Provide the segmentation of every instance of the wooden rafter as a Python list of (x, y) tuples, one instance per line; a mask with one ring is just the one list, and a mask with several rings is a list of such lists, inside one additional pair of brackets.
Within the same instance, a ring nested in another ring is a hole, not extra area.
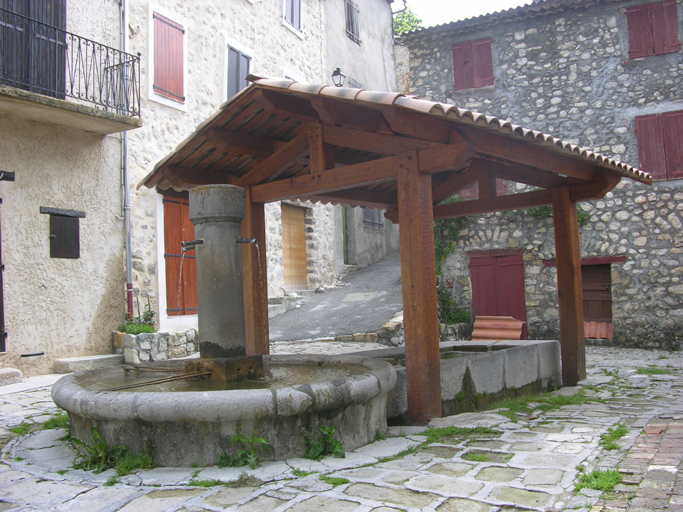
[(205, 132), (205, 139), (211, 144), (220, 152), (231, 152), (265, 158), (271, 155), (278, 146), (282, 144), (269, 138), (235, 132), (228, 130), (215, 128)]
[(309, 146), (309, 135), (307, 129), (302, 129), (290, 142), (283, 146), (270, 156), (260, 162), (244, 175), (237, 180), (236, 184), (243, 187), (255, 185), (267, 181), (273, 180), (288, 168), (299, 162), (303, 161), (308, 156)]
[(318, 194), (306, 197), (307, 200), (314, 201), (319, 201), (324, 203), (345, 204), (352, 204), (358, 206), (365, 206), (375, 208), (385, 209), (389, 208), (393, 209), (397, 208), (397, 198), (395, 194), (390, 194), (359, 189), (343, 190), (332, 192), (325, 194)]
[(454, 195), (477, 181), (479, 173), (488, 169), (489, 163), (483, 160), (474, 160), (470, 166), (465, 170), (457, 174), (453, 174), (444, 182), (437, 185), (433, 183), (433, 200), (436, 204)]
[(197, 186), (213, 184), (234, 184), (236, 180), (231, 176), (225, 173), (210, 171), (202, 171), (198, 173), (196, 169), (177, 167), (165, 167), (161, 174), (164, 179), (171, 183), (173, 188), (177, 190), (188, 190)]
[(323, 127), (324, 139), (326, 143), (338, 146), (387, 155), (394, 155), (408, 151), (435, 148), (437, 144), (426, 141), (391, 135), (387, 135), (344, 127), (326, 125)]

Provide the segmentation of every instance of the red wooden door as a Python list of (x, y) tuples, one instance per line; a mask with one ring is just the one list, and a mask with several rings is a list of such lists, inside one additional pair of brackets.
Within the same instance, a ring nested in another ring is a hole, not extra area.
[(510, 316), (525, 323), (522, 330), (522, 339), (527, 339), (528, 335), (526, 323), (526, 307), (524, 291), (524, 281), (522, 253), (511, 254), (471, 256), (470, 263), (470, 270), (472, 289), (473, 312), (474, 316)]
[(197, 314), (196, 263), (195, 250), (188, 250), (183, 257), (181, 242), (185, 241), (194, 240), (194, 227), (189, 218), (189, 200), (187, 194), (178, 196), (164, 195), (163, 201), (164, 209), (164, 255), (166, 274), (166, 285), (167, 315), (172, 316)]
[(599, 265), (582, 265), (582, 272), (585, 338), (613, 338), (612, 315), (611, 274), (611, 264), (601, 264)]

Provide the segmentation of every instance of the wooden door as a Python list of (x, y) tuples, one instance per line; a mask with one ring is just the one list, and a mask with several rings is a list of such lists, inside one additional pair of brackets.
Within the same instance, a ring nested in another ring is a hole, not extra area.
[(613, 338), (612, 317), (611, 272), (611, 264), (602, 264), (598, 265), (582, 265), (582, 272), (584, 316), (585, 338)]
[(307, 290), (306, 251), (305, 222), (305, 209), (290, 206), (282, 204), (281, 206), (283, 258), (284, 276), (284, 286), (286, 290)]
[(194, 227), (189, 218), (189, 202), (188, 193), (163, 195), (164, 216), (164, 252), (166, 287), (167, 316), (197, 314), (196, 258), (194, 249), (187, 251), (184, 256), (180, 242), (194, 240)]
[(473, 316), (510, 316), (525, 323), (522, 330), (521, 339), (527, 339), (528, 335), (526, 323), (526, 307), (524, 291), (524, 281), (522, 254), (503, 254), (470, 255), (470, 271), (472, 287)]

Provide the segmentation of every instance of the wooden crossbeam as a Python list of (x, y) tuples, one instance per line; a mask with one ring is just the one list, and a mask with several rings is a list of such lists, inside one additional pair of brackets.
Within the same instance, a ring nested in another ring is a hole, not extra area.
[(488, 213), (547, 205), (552, 204), (552, 190), (538, 190), (524, 193), (494, 197), (448, 204), (434, 206), (434, 218), (447, 218)]
[(325, 194), (316, 194), (305, 198), (311, 201), (319, 201), (325, 203), (329, 202), (337, 204), (347, 204), (357, 206), (365, 206), (373, 208), (389, 208), (393, 209), (397, 208), (397, 199), (396, 195), (389, 194), (364, 190), (357, 190), (343, 190), (332, 192)]
[(321, 125), (317, 124), (309, 127), (309, 153), (311, 173), (315, 174), (335, 167), (334, 153), (330, 145), (324, 143), (323, 130)]
[(344, 127), (325, 125), (323, 128), (324, 139), (326, 143), (338, 146), (387, 155), (394, 155), (408, 151), (434, 148), (435, 144), (431, 142), (391, 135), (387, 135)]
[(428, 116), (394, 107), (387, 107), (382, 112), (385, 119), (393, 132), (398, 133), (419, 139), (445, 144), (450, 142), (453, 125), (445, 121), (441, 121), (437, 118)]
[(607, 192), (611, 191), (621, 180), (621, 176), (613, 173), (604, 172), (596, 176), (596, 181), (589, 184), (577, 185), (569, 187), (569, 192), (571, 201), (576, 202), (589, 200), (603, 198)]
[(252, 200), (256, 202), (268, 202), (291, 198), (304, 197), (308, 195), (320, 194), (384, 182), (396, 179), (396, 171), (395, 167), (396, 157), (389, 157), (332, 170), (328, 170), (321, 173), (303, 175), (254, 186)]
[(327, 125), (340, 125), (351, 128), (372, 132), (376, 132), (378, 127), (378, 122), (380, 118), (379, 112), (369, 109), (359, 107), (348, 102), (336, 101), (319, 96), (311, 98), (311, 106), (315, 111), (323, 123)]
[(477, 181), (478, 174), (487, 170), (489, 165), (487, 161), (477, 159), (465, 170), (452, 176), (445, 182), (438, 185), (434, 185), (433, 196), (433, 202), (438, 203), (450, 197), (469, 186), (473, 183)]
[(495, 166), (493, 170), (494, 176), (497, 178), (541, 188), (551, 188), (582, 183), (582, 181), (566, 177), (561, 177), (551, 172), (517, 164), (506, 163)]
[(308, 156), (309, 144), (309, 134), (308, 130), (304, 128), (288, 143), (279, 149), (269, 157), (261, 161), (245, 174), (237, 180), (236, 185), (243, 187), (250, 186), (274, 179), (287, 169), (296, 163), (303, 161)]
[(197, 186), (213, 184), (235, 184), (235, 178), (225, 173), (213, 171), (204, 171), (190, 168), (174, 167), (167, 167), (162, 170), (161, 177), (171, 183), (173, 187), (178, 190), (188, 190)]
[(239, 133), (223, 129), (214, 128), (205, 132), (205, 139), (211, 144), (220, 152), (231, 152), (265, 158), (271, 155), (274, 151), (273, 143), (270, 139), (253, 135)]
[(272, 112), (295, 117), (302, 120), (307, 121), (320, 122), (318, 114), (309, 101), (304, 99), (286, 95), (282, 95), (274, 92), (258, 89), (253, 92), (254, 100), (263, 107), (266, 112)]

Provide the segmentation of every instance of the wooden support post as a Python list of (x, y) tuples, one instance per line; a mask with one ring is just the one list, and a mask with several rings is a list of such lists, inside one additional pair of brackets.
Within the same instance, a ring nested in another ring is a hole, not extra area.
[(246, 350), (247, 355), (269, 355), (268, 295), (266, 263), (265, 218), (264, 203), (252, 203), (251, 187), (246, 187), (245, 192), (245, 216), (241, 228), (242, 237), (250, 239), (257, 238), (258, 247), (252, 244), (242, 244), (242, 253), (243, 283)]
[(440, 363), (436, 278), (433, 227), (431, 175), (419, 172), (417, 152), (412, 152), (397, 156), (398, 190), (398, 209), (400, 228), (400, 246), (402, 290), (404, 313), (404, 326), (409, 424), (427, 424), (431, 418), (442, 416), (441, 396)]
[(557, 275), (559, 302), (560, 334), (563, 386), (572, 386), (585, 379), (586, 373), (583, 298), (580, 253), (580, 242), (576, 202), (570, 201), (570, 190), (566, 187), (553, 189), (553, 211), (557, 265)]

